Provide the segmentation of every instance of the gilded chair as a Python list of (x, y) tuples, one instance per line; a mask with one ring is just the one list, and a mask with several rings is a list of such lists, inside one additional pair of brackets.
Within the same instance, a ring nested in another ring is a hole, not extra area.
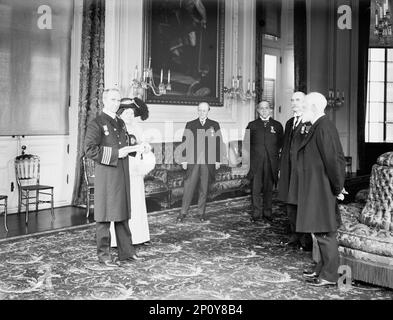
[(94, 202), (94, 190), (95, 168), (95, 162), (92, 160), (85, 157), (82, 158), (83, 161), (84, 177), (86, 185), (86, 217), (89, 217), (91, 204)]
[[(25, 154), (26, 147), (22, 145), (22, 155), (15, 157), (15, 171), (18, 188), (18, 213), (22, 212), (20, 207), (25, 206), (26, 210), (26, 225), (28, 222), (29, 206), (35, 204), (36, 213), (38, 211), (38, 205), (44, 203), (51, 203), (51, 210), (52, 220), (54, 217), (54, 205), (53, 186), (43, 185), (40, 184), (40, 159), (38, 155)], [(47, 199), (49, 195), (51, 200), (42, 200), (39, 196), (44, 195)]]
[(7, 206), (8, 196), (6, 195), (0, 195), (0, 206), (4, 207), (4, 224), (6, 232), (8, 232), (7, 221)]

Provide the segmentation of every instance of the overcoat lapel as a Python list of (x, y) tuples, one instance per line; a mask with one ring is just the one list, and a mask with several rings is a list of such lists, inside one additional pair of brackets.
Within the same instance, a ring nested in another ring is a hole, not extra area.
[(313, 135), (317, 126), (318, 126), (321, 120), (322, 119), (327, 116), (322, 116), (311, 126), (310, 130), (307, 135), (305, 139), (304, 139), (300, 145), (298, 150), (301, 150), (309, 141)]

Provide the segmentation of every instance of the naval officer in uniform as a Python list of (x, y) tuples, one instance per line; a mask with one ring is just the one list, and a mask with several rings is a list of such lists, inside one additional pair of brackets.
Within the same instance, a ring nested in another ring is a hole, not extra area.
[[(126, 128), (124, 123), (120, 118), (115, 115), (120, 105), (120, 92), (116, 89), (106, 89), (103, 93), (103, 101), (104, 107), (101, 113), (88, 124), (85, 140), (84, 148), (86, 157), (96, 161), (95, 174), (95, 180), (94, 215), (96, 222), (96, 230), (97, 252), (99, 262), (110, 267), (120, 266), (120, 261), (135, 260), (139, 259), (131, 242), (131, 235), (128, 223), (130, 216), (130, 194), (129, 165), (128, 154), (133, 151), (137, 151), (138, 146), (132, 147), (128, 145)], [(116, 238), (118, 247), (118, 259), (111, 257), (110, 250), (110, 222), (114, 220)]]

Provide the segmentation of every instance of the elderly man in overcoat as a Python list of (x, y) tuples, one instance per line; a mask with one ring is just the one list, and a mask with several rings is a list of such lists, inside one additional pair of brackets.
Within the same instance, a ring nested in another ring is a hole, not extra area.
[[(127, 136), (124, 122), (120, 118), (115, 115), (120, 105), (120, 92), (116, 89), (106, 89), (103, 93), (103, 101), (104, 107), (102, 112), (88, 124), (85, 140), (84, 148), (86, 157), (96, 161), (95, 175), (94, 217), (96, 221), (96, 231), (97, 253), (99, 262), (109, 267), (121, 266), (119, 261), (135, 260), (139, 259), (131, 242), (131, 235), (128, 223), (130, 216), (130, 188), (128, 154), (133, 151), (135, 151), (135, 147), (128, 146)], [(114, 220), (115, 231), (118, 249), (118, 259), (112, 259), (110, 252), (110, 222)]]
[(309, 121), (312, 125), (308, 131), (304, 132), (305, 137), (298, 150), (297, 161), (298, 182), (297, 197), (298, 209), (296, 227), (297, 232), (311, 233), (315, 235), (320, 252), (321, 259), (314, 270), (304, 271), (304, 276), (315, 286), (328, 286), (335, 285), (338, 280), (339, 255), (337, 239), (336, 241), (337, 230), (341, 222), (340, 214), (336, 198), (342, 199), (343, 195), (345, 175), (345, 160), (337, 129), (324, 113), (327, 103), (326, 99), (322, 94), (314, 92), (306, 95), (303, 113), (303, 121)]
[(304, 234), (296, 233), (296, 227), (297, 209), (296, 196), (289, 192), (290, 184), (296, 184), (297, 182), (296, 160), (297, 154), (297, 150), (302, 141), (305, 136), (301, 131), (306, 129), (306, 125), (302, 120), (302, 114), (305, 96), (304, 92), (295, 92), (291, 98), (291, 106), (294, 116), (287, 121), (285, 126), (283, 146), (280, 159), (280, 178), (278, 184), (278, 199), (286, 204), (286, 209), (289, 222), (290, 239), (283, 245), (292, 246), (309, 251), (312, 249), (312, 240), (310, 234)]

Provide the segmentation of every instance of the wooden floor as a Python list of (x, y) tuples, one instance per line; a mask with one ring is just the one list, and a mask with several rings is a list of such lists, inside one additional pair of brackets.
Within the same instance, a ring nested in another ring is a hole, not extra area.
[[(94, 222), (94, 213), (90, 214), (89, 218), (86, 218), (86, 209), (84, 208), (69, 206), (56, 208), (54, 210), (55, 217), (53, 220), (49, 210), (30, 211), (29, 216), (28, 225), (25, 224), (25, 213), (23, 212), (19, 214), (7, 214), (7, 220), (8, 232), (6, 232), (4, 225), (4, 215), (1, 213), (0, 220), (0, 239), (9, 239), (15, 237), (37, 233), (70, 227), (86, 225)], [(147, 208), (148, 212), (159, 210), (159, 207), (153, 202), (147, 201)]]

